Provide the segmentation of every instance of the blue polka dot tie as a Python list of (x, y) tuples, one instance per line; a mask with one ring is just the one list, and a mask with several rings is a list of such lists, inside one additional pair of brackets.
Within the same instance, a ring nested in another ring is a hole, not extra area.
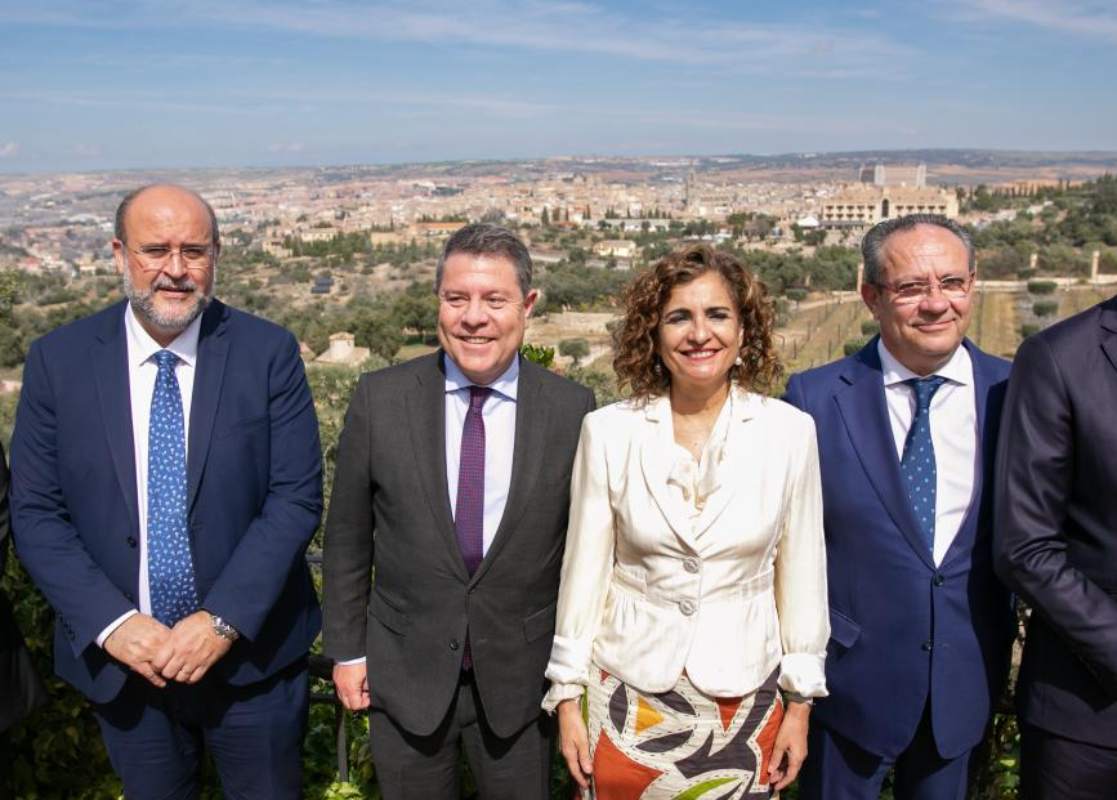
[(175, 371), (178, 357), (170, 351), (162, 350), (154, 354), (158, 367), (149, 420), (147, 551), (150, 597), (153, 617), (171, 627), (198, 607), (187, 520), (187, 484), (183, 406)]
[(946, 380), (938, 375), (904, 381), (913, 388), (916, 400), (916, 408), (904, 446), (901, 462), (901, 471), (913, 511), (929, 553), (933, 554), (936, 516), (936, 490), (937, 470), (933, 444), (931, 436), (929, 409), (932, 397)]

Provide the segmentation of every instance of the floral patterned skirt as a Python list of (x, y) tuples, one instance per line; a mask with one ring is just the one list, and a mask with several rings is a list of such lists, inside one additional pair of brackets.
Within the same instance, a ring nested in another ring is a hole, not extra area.
[(600, 678), (587, 688), (588, 728), (593, 765), (593, 791), (585, 795), (586, 800), (754, 800), (772, 796), (767, 777), (777, 731), (784, 715), (775, 671), (756, 692), (740, 698), (715, 698), (702, 694), (684, 675), (673, 689), (663, 694), (644, 694), (602, 670), (597, 670)]

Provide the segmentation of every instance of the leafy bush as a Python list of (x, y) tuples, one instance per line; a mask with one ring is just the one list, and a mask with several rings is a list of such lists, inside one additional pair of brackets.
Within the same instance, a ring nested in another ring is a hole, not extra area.
[(875, 320), (865, 320), (861, 322), (860, 328), (863, 335), (868, 336), (872, 336), (878, 334), (880, 330), (879, 322)]
[(1055, 315), (1058, 311), (1059, 303), (1055, 300), (1045, 300), (1041, 301), (1037, 301), (1032, 305), (1033, 313), (1038, 317), (1043, 317)]
[(1039, 325), (1026, 323), (1020, 326), (1020, 335), (1023, 340), (1036, 333), (1041, 329)]
[(869, 341), (868, 336), (859, 338), (848, 340), (843, 344), (844, 355), (849, 356), (854, 354), (863, 348)]
[(1030, 280), (1027, 284), (1027, 289), (1030, 294), (1037, 295), (1049, 295), (1054, 293), (1057, 289), (1057, 285), (1054, 281), (1034, 280)]

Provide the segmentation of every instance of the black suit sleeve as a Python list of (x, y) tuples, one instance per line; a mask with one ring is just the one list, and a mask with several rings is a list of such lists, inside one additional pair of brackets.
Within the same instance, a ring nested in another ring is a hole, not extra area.
[(1075, 476), (1075, 448), (1092, 446), (1090, 431), (1077, 428), (1071, 387), (1045, 337), (1036, 336), (1023, 343), (1015, 360), (1006, 400), (996, 465), (994, 554), (996, 571), (1007, 585), (1022, 597), (1059, 633), (1112, 697), (1117, 695), (1117, 600), (1083, 573), (1069, 557), (1067, 527), (1074, 491), (1087, 476)]
[(10, 527), (10, 520), (8, 494), (9, 473), (3, 448), (0, 444), (0, 576), (2, 576), (6, 565)]
[(336, 661), (366, 657), (366, 616), (371, 585), (371, 569), (373, 561), (374, 489), (371, 467), (371, 383), (367, 374), (361, 380), (352, 397), (338, 445), (335, 474), (323, 545), (324, 624), (323, 629), (323, 653)]

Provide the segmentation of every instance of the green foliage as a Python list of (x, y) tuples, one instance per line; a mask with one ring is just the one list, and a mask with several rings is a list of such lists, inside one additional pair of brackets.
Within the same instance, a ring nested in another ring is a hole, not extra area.
[(565, 308), (584, 310), (611, 307), (629, 280), (629, 276), (624, 271), (599, 269), (566, 262), (561, 262), (548, 268), (541, 282), (543, 293), (542, 301), (547, 311)]
[(1030, 280), (1027, 284), (1027, 289), (1030, 294), (1037, 295), (1049, 295), (1054, 293), (1057, 289), (1057, 285), (1054, 281), (1036, 280)]
[(1025, 339), (1038, 332), (1041, 328), (1038, 324), (1026, 323), (1020, 326), (1020, 335), (1021, 339)]
[(807, 299), (808, 293), (807, 289), (795, 287), (785, 289), (784, 294), (788, 299), (797, 302), (801, 302)]
[(875, 320), (865, 320), (861, 322), (860, 328), (862, 335), (869, 337), (876, 335), (880, 332), (880, 324)]
[(622, 396), (611, 373), (607, 374), (600, 371), (584, 367), (573, 366), (566, 371), (565, 376), (570, 379), (585, 386), (593, 391), (598, 408), (620, 400)]
[(1044, 317), (1051, 316), (1057, 313), (1059, 305), (1058, 300), (1044, 300), (1035, 302), (1032, 307), (1033, 313), (1038, 317)]
[(843, 351), (846, 356), (849, 356), (854, 354), (860, 350), (868, 343), (869, 339), (866, 337), (847, 340), (843, 345)]
[(559, 342), (559, 351), (560, 355), (573, 359), (574, 366), (578, 366), (581, 360), (590, 354), (590, 347), (588, 341), (584, 338), (572, 338), (570, 339), (564, 339)]
[(555, 348), (547, 346), (528, 344), (525, 343), (520, 349), (521, 355), (528, 360), (538, 365), (548, 369), (552, 367), (555, 357)]

